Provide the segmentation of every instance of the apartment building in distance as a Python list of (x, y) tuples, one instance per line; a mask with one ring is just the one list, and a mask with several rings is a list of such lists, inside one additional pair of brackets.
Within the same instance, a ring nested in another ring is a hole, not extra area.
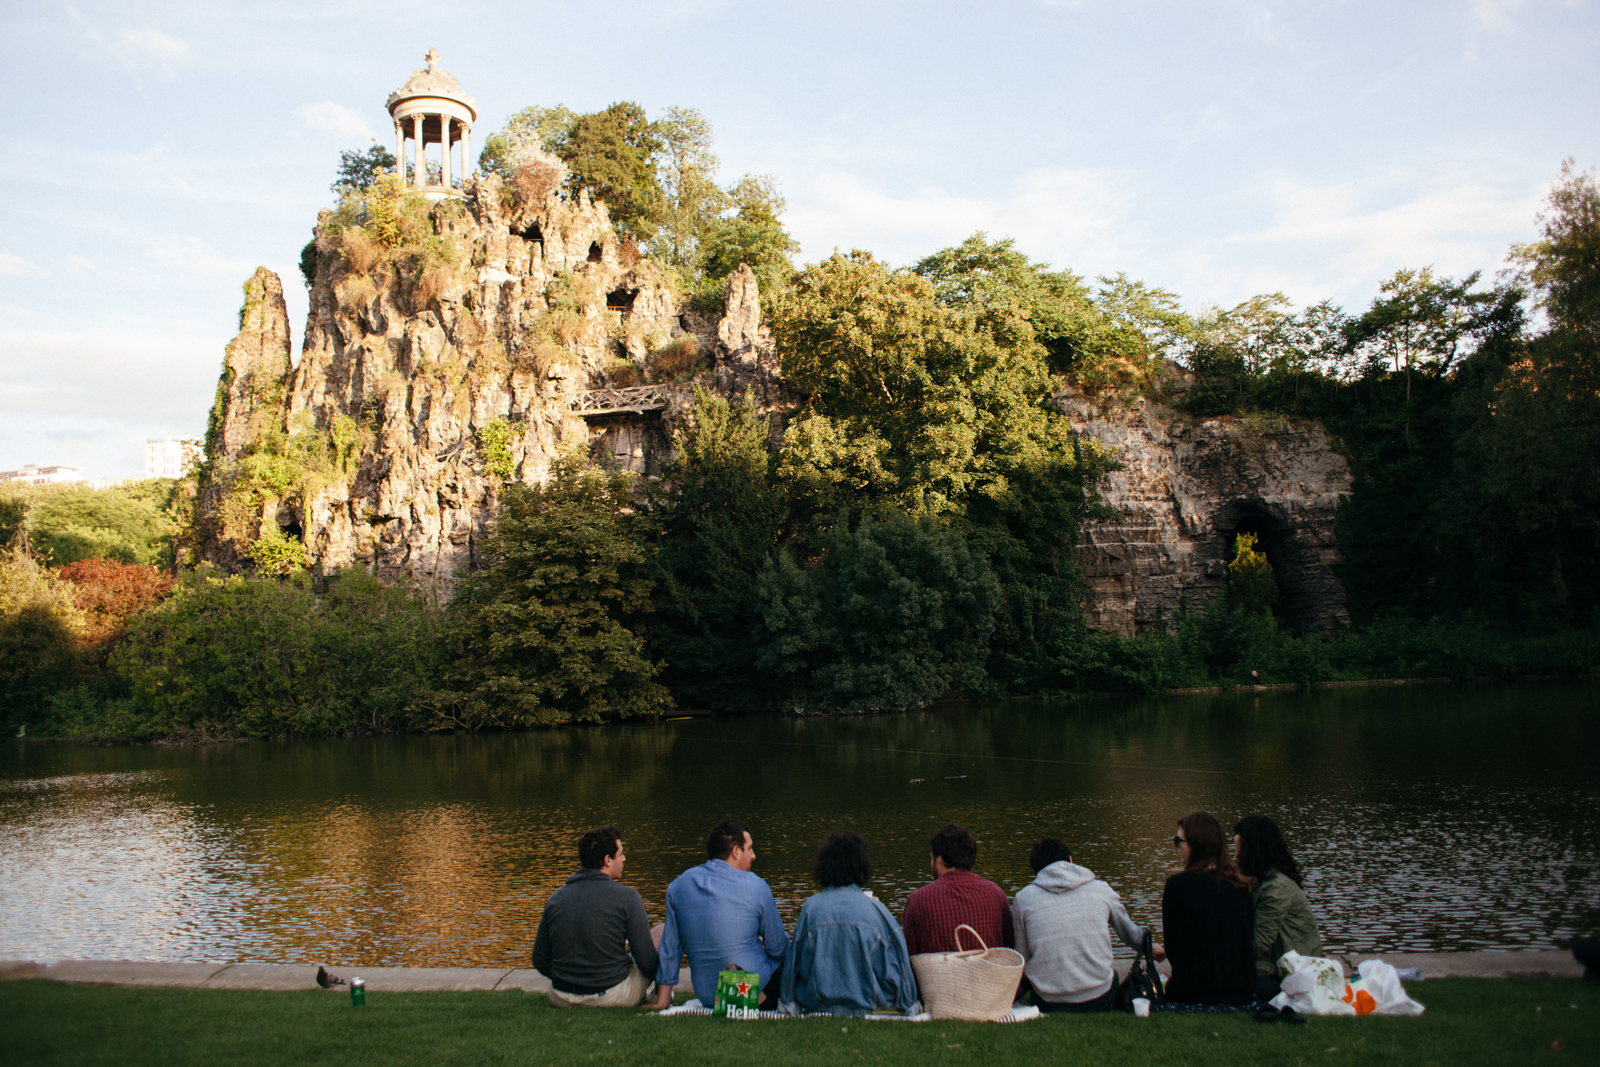
[(145, 478), (178, 478), (187, 473), (199, 460), (202, 449), (202, 441), (192, 438), (183, 438), (169, 433), (165, 439), (146, 440)]
[(0, 471), (0, 482), (7, 483), (47, 484), (58, 483), (75, 483), (82, 480), (82, 470), (74, 467), (55, 465), (41, 466), (34, 464), (28, 464), (19, 469), (7, 471)]

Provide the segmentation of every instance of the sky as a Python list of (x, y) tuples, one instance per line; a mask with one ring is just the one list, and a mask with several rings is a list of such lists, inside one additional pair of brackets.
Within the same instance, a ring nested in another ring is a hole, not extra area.
[(1569, 156), (1584, 170), (1600, 163), (1600, 0), (1494, 0), (1279, 3), (1215, 0), (1042, 0), (990, 3), (676, 0), (569, 3), (260, 2), (7, 3), (0, 10), (17, 103), (0, 123), (0, 471), (28, 463), (77, 465), (88, 479), (141, 475), (145, 439), (201, 434), (248, 276), (263, 264), (283, 278), (298, 357), (307, 303), (297, 257), (330, 193), (341, 150), (394, 141), (384, 102), (434, 48), (480, 106), (474, 145), (522, 106), (564, 104), (583, 112), (631, 99), (655, 116), (674, 106), (698, 108), (713, 125), (725, 183), (751, 172), (778, 178), (803, 263), (857, 247), (903, 265), (979, 231), (1013, 239), (1031, 257), (1091, 278), (1121, 272), (1175, 292), (1191, 312), (1281, 290), (1300, 306), (1327, 298), (1359, 313), (1396, 269), (1429, 265), (1450, 276), (1503, 271), (1509, 245), (1535, 238), (1541, 202)]

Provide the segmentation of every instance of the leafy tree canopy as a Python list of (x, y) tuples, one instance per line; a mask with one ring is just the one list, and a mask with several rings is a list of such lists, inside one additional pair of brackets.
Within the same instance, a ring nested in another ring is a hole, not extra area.
[(330, 189), (341, 198), (349, 193), (369, 189), (381, 175), (394, 172), (397, 164), (396, 157), (381, 145), (374, 143), (364, 151), (348, 150), (341, 152), (339, 169)]
[(1051, 455), (1069, 463), (1074, 453), (1068, 424), (1052, 407), (1050, 378), (1038, 347), (1020, 333), (1002, 337), (970, 310), (941, 304), (931, 282), (915, 273), (890, 269), (863, 252), (835, 255), (800, 272), (771, 315), (786, 380), (806, 397), (805, 405), (788, 424), (779, 471), (811, 509), (830, 512), (853, 498), (887, 500), (912, 510), (956, 511), (973, 494), (1003, 492), (1008, 471), (1024, 461)]
[(644, 641), (633, 620), (650, 611), (651, 582), (645, 575), (647, 525), (635, 512), (629, 476), (621, 472), (587, 468), (581, 456), (569, 455), (558, 461), (544, 486), (508, 485), (487, 547), (494, 562), (461, 585), (455, 608), (455, 641), (460, 651), (453, 674), (462, 706), (458, 725), (529, 726), (650, 715), (671, 706), (668, 690), (653, 680), (660, 668), (646, 657)]

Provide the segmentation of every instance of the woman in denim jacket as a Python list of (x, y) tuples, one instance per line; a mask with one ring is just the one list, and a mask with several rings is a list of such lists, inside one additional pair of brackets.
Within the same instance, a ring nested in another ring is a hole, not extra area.
[(823, 1012), (836, 1015), (857, 1016), (885, 1010), (913, 1013), (922, 1011), (903, 933), (891, 911), (862, 888), (871, 880), (872, 866), (864, 840), (851, 830), (832, 835), (817, 853), (812, 875), (823, 889), (805, 902), (795, 927), (783, 971), (779, 1009), (792, 1014)]

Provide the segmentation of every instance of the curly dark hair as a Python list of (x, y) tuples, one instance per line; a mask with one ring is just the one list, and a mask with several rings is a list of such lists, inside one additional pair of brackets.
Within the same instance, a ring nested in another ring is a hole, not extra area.
[(1036, 841), (1030, 852), (1029, 861), (1032, 870), (1036, 873), (1052, 863), (1060, 861), (1072, 861), (1071, 848), (1058, 838), (1053, 836), (1045, 836)]
[(948, 868), (963, 870), (970, 870), (975, 862), (977, 851), (977, 843), (970, 833), (958, 824), (950, 823), (934, 832), (929, 838), (929, 846), (931, 854), (942, 859)]
[(873, 867), (866, 843), (860, 835), (851, 830), (844, 830), (831, 835), (817, 852), (812, 871), (814, 880), (823, 887), (864, 886), (872, 879)]
[(1240, 820), (1232, 832), (1240, 838), (1238, 865), (1243, 874), (1259, 882), (1274, 867), (1299, 885), (1303, 885), (1302, 875), (1277, 825), (1270, 817), (1263, 815), (1249, 815)]
[(620, 830), (615, 824), (609, 824), (588, 830), (580, 839), (578, 849), (581, 866), (588, 869), (598, 869), (602, 867), (606, 858), (615, 856), (620, 838)]

